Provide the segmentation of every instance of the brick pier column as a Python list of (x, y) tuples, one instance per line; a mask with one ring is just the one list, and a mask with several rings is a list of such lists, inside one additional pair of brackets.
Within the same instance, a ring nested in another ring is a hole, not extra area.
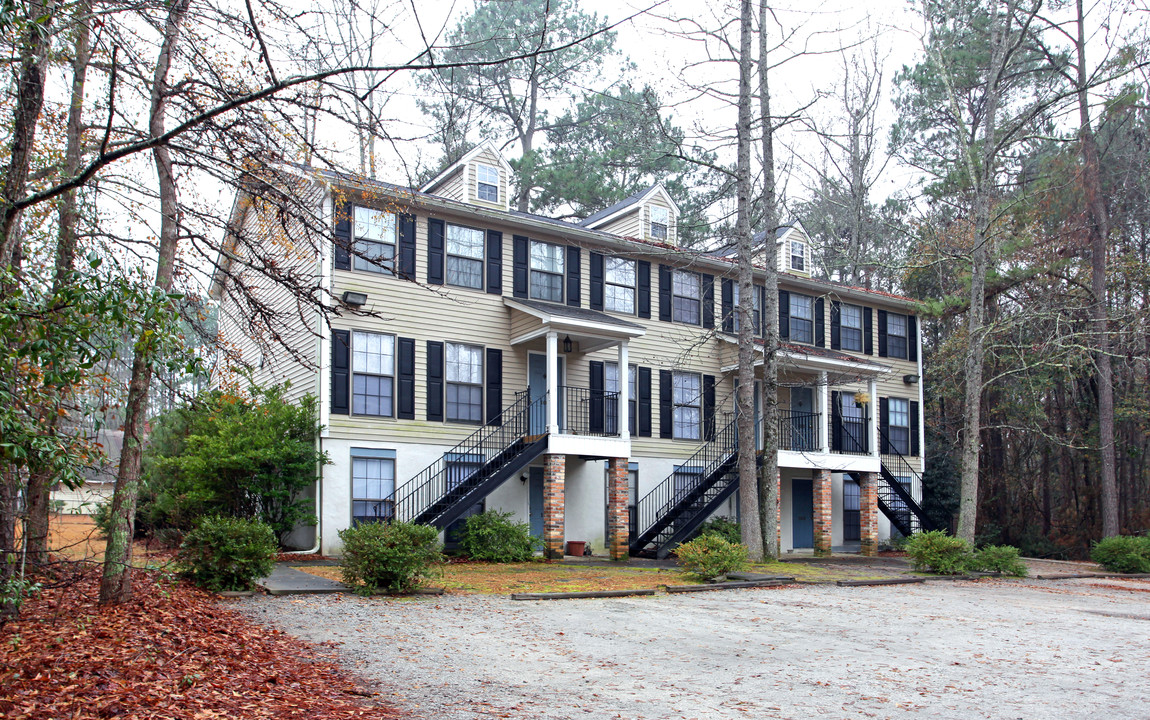
[(819, 556), (827, 556), (831, 555), (832, 533), (832, 510), (831, 506), (832, 488), (832, 480), (830, 470), (820, 470), (815, 471), (813, 483), (813, 495), (814, 555)]
[(543, 521), (544, 527), (544, 556), (548, 559), (563, 559), (565, 547), (565, 454), (549, 454), (545, 456), (544, 469)]
[(629, 561), (628, 496), (628, 458), (611, 458), (608, 462), (608, 506), (607, 510), (608, 530), (607, 546), (611, 559), (617, 561)]
[(861, 554), (870, 557), (876, 556), (878, 549), (878, 498), (877, 491), (879, 477), (877, 473), (860, 473), (858, 481), (860, 486), (860, 524)]

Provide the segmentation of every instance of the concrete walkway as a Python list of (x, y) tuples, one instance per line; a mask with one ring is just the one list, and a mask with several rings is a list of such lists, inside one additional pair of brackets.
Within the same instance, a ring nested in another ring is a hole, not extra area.
[(257, 580), (256, 584), (272, 595), (319, 594), (342, 593), (351, 591), (349, 587), (341, 583), (295, 569), (284, 563), (277, 563), (271, 574), (267, 577)]

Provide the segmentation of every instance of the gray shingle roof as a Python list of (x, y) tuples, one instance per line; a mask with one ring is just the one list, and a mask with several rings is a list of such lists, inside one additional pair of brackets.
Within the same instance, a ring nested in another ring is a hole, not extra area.
[(636, 203), (655, 186), (653, 185), (640, 190), (628, 197), (603, 210), (597, 212), (579, 222), (581, 226), (586, 227), (601, 219), (605, 218), (627, 207)]
[(575, 307), (542, 301), (519, 298), (508, 298), (511, 301), (554, 316), (563, 317), (590, 322), (595, 322), (636, 329), (645, 329), (644, 326), (617, 318), (602, 312), (579, 307)]

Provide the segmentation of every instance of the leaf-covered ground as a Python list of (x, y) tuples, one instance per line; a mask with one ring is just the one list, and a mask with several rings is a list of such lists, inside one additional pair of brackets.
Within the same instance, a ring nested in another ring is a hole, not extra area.
[(132, 602), (103, 609), (95, 604), (99, 577), (94, 567), (60, 587), (43, 591), (24, 606), (21, 618), (0, 628), (0, 717), (51, 720), (58, 718), (305, 718), (316, 720), (335, 718), (402, 718), (395, 709), (378, 704), (350, 678), (319, 656), (322, 649), (250, 622), (210, 594), (174, 582), (159, 573), (137, 571)]

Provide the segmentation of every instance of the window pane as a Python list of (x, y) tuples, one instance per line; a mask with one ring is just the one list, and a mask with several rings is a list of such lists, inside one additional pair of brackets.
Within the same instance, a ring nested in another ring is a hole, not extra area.
[(394, 270), (395, 245), (365, 240), (357, 240), (354, 244), (355, 253), (353, 255), (353, 270), (392, 274)]
[(379, 375), (393, 375), (394, 361), (394, 336), (356, 331), (353, 334), (353, 371), (357, 373), (369, 373)]
[(613, 284), (631, 286), (633, 287), (636, 283), (636, 266), (634, 261), (621, 258), (607, 257), (605, 265), (606, 281)]
[(563, 247), (536, 242), (532, 242), (530, 252), (530, 264), (532, 269), (561, 274), (564, 272), (564, 258)]
[(481, 164), (477, 166), (477, 176), (480, 182), (484, 183), (497, 185), (499, 181), (499, 173), (496, 168)]
[(673, 278), (673, 293), (676, 295), (691, 298), (698, 299), (700, 294), (700, 279), (697, 274), (689, 272), (675, 271)]
[(447, 253), (482, 260), (484, 256), (484, 245), (485, 235), (483, 231), (477, 229), (447, 224)]
[(635, 313), (635, 291), (633, 287), (625, 287), (609, 284), (605, 288), (604, 306), (606, 310), (624, 313)]
[(362, 207), (354, 207), (353, 237), (357, 239), (375, 240), (390, 243), (395, 243), (395, 214)]
[(450, 285), (479, 289), (483, 287), (482, 261), (448, 255), (446, 259), (446, 282)]
[(652, 223), (658, 223), (666, 226), (669, 221), (669, 209), (664, 207), (651, 205), (650, 210), (650, 218)]
[(482, 382), (482, 348), (454, 343), (446, 343), (446, 381), (478, 384)]
[(674, 410), (674, 423), (673, 434), (675, 438), (690, 439), (700, 439), (700, 412), (698, 408), (690, 407), (676, 407)]
[(841, 326), (847, 328), (862, 329), (862, 308), (857, 306), (849, 305), (842, 305), (840, 314), (841, 318)]
[(791, 317), (813, 320), (812, 305), (812, 298), (803, 295), (791, 294), (790, 297)]
[(614, 392), (618, 392), (620, 388), (619, 383), (618, 363), (609, 362), (604, 364), (604, 391), (609, 393)]
[(531, 298), (554, 302), (563, 302), (562, 275), (532, 270), (531, 275)]

